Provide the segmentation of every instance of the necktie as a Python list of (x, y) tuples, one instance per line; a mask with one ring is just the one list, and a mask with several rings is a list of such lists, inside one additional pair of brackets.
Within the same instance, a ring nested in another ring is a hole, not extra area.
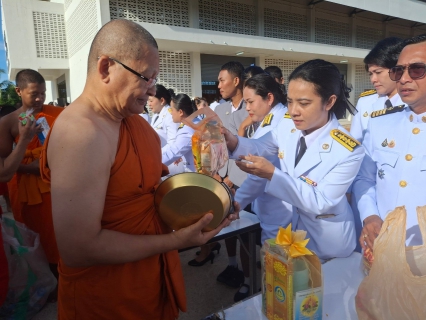
[(159, 116), (158, 114), (157, 114), (152, 123), (154, 125), (157, 120)]
[(302, 136), (300, 139), (300, 146), (299, 151), (296, 157), (295, 163), (295, 167), (296, 167), (300, 160), (303, 156), (307, 149), (306, 143), (305, 142), (305, 138)]
[(388, 98), (385, 102), (385, 104), (387, 108), (392, 107), (392, 104), (390, 100)]

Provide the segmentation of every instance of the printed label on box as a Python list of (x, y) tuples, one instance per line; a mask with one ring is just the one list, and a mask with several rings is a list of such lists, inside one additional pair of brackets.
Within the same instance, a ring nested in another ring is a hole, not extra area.
[(322, 299), (323, 297), (322, 288), (316, 288), (314, 289), (309, 289), (295, 293), (294, 308), (294, 320), (322, 320)]

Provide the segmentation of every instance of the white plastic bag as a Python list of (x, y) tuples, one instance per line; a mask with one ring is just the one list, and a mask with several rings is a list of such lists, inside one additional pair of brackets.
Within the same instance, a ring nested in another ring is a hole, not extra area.
[(6, 256), (8, 262), (9, 272), (9, 284), (8, 293), (5, 302), (0, 308), (0, 319), (16, 320), (19, 319), (31, 319), (44, 305), (49, 295), (55, 288), (57, 283), (56, 279), (50, 270), (49, 265), (44, 252), (41, 246), (38, 234), (30, 230), (23, 224), (4, 217), (1, 223), (1, 228)]
[[(356, 307), (359, 320), (387, 320), (391, 319), (406, 320), (426, 320), (426, 244), (418, 246), (406, 247), (406, 211), (404, 207), (397, 207), (393, 212), (389, 213), (384, 221), (379, 235), (375, 241), (373, 250), (374, 254), (374, 260), (369, 275), (364, 279), (359, 287), (356, 299)], [(417, 208), (418, 220), (424, 243), (426, 239), (426, 206)]]

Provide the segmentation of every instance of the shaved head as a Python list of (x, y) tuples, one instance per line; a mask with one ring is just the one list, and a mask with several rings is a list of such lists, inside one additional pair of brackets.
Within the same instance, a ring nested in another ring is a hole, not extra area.
[(15, 83), (16, 81), (16, 86), (22, 89), (24, 89), (31, 83), (40, 84), (44, 84), (45, 80), (42, 75), (38, 72), (34, 70), (30, 69), (26, 69), (19, 71), (16, 76)]
[(92, 43), (89, 54), (88, 65), (88, 73), (90, 74), (96, 67), (98, 57), (102, 55), (106, 55), (121, 61), (140, 60), (145, 56), (147, 47), (151, 46), (158, 49), (158, 45), (153, 37), (146, 29), (134, 22), (127, 20), (120, 19), (116, 20), (113, 20), (104, 25), (97, 33)]

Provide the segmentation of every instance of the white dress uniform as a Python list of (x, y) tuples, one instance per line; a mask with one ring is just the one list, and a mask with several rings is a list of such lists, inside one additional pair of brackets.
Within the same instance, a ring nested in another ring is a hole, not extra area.
[[(162, 148), (162, 161), (164, 164), (169, 166), (179, 159), (182, 158), (185, 173), (186, 172), (195, 172), (195, 168), (193, 155), (192, 150), (192, 136), (195, 130), (190, 127), (181, 123), (178, 129), (175, 142), (171, 144), (167, 144), (166, 146)], [(194, 119), (194, 123), (199, 122), (198, 118)]]
[(329, 122), (323, 127), (308, 147), (304, 155), (295, 168), (296, 151), (302, 132), (296, 129), (291, 119), (285, 119), (274, 129), (259, 139), (249, 139), (239, 138), (239, 145), (231, 156), (236, 156), (249, 153), (264, 156), (279, 156), (281, 169), (275, 169), (272, 179), (267, 182), (265, 190), (268, 194), (272, 195), (292, 205), (293, 217), (293, 229), (306, 230), (310, 239), (307, 247), (315, 251), (320, 259), (325, 260), (337, 257), (348, 257), (353, 251), (356, 244), (353, 214), (345, 195), (358, 171), (364, 156), (364, 148), (357, 143), (338, 122), (337, 118), (333, 115)]
[[(350, 134), (361, 143), (363, 142), (370, 118), (371, 113), (385, 108), (385, 103), (388, 98), (387, 96), (379, 96), (375, 90), (364, 91), (361, 95), (356, 106), (358, 113), (355, 114), (351, 124)], [(359, 240), (363, 226), (357, 206), (356, 202), (354, 197), (351, 197), (351, 205), (354, 216), (356, 231), (356, 236)], [(389, 99), (393, 106), (397, 106), (403, 104), (399, 94), (395, 94), (392, 98)], [(361, 252), (361, 247), (358, 240), (357, 243), (356, 251)], [(351, 189), (347, 191), (350, 193)]]
[[(264, 192), (268, 180), (248, 173), (247, 178), (236, 192), (235, 199), (240, 205), (243, 208), (252, 202), (252, 209), (259, 218), (262, 231), (262, 243), (267, 239), (274, 238), (278, 232), (279, 226), (286, 227), (292, 220), (292, 206), (285, 202)], [(251, 139), (257, 139), (263, 136), (267, 133), (272, 130), (282, 121), (288, 108), (280, 103), (274, 107), (264, 119), (254, 134)], [(275, 167), (280, 168), (280, 162), (278, 157), (275, 155), (268, 159), (273, 163)]]
[[(159, 114), (154, 114), (152, 118), (151, 125), (160, 137), (161, 142), (161, 146), (163, 149), (166, 145), (170, 145), (174, 143), (179, 125), (178, 123), (174, 123), (171, 114), (171, 108), (169, 105), (165, 105)], [(184, 167), (182, 161), (178, 165), (172, 164), (168, 166), (169, 172), (170, 172), (169, 176), (175, 174), (180, 173), (184, 171)]]
[(368, 125), (363, 144), (366, 150), (366, 155), (352, 189), (362, 220), (372, 215), (378, 215), (384, 220), (388, 213), (398, 206), (405, 206), (407, 211), (407, 234), (406, 245), (412, 246), (422, 244), (422, 239), (418, 224), (416, 207), (426, 205), (426, 195), (424, 188), (426, 177), (426, 113), (417, 115), (405, 104), (397, 107), (387, 108), (372, 114)]
[(151, 123), (151, 121), (150, 117), (148, 113), (140, 113), (142, 114), (138, 114), (143, 118), (149, 123)]

